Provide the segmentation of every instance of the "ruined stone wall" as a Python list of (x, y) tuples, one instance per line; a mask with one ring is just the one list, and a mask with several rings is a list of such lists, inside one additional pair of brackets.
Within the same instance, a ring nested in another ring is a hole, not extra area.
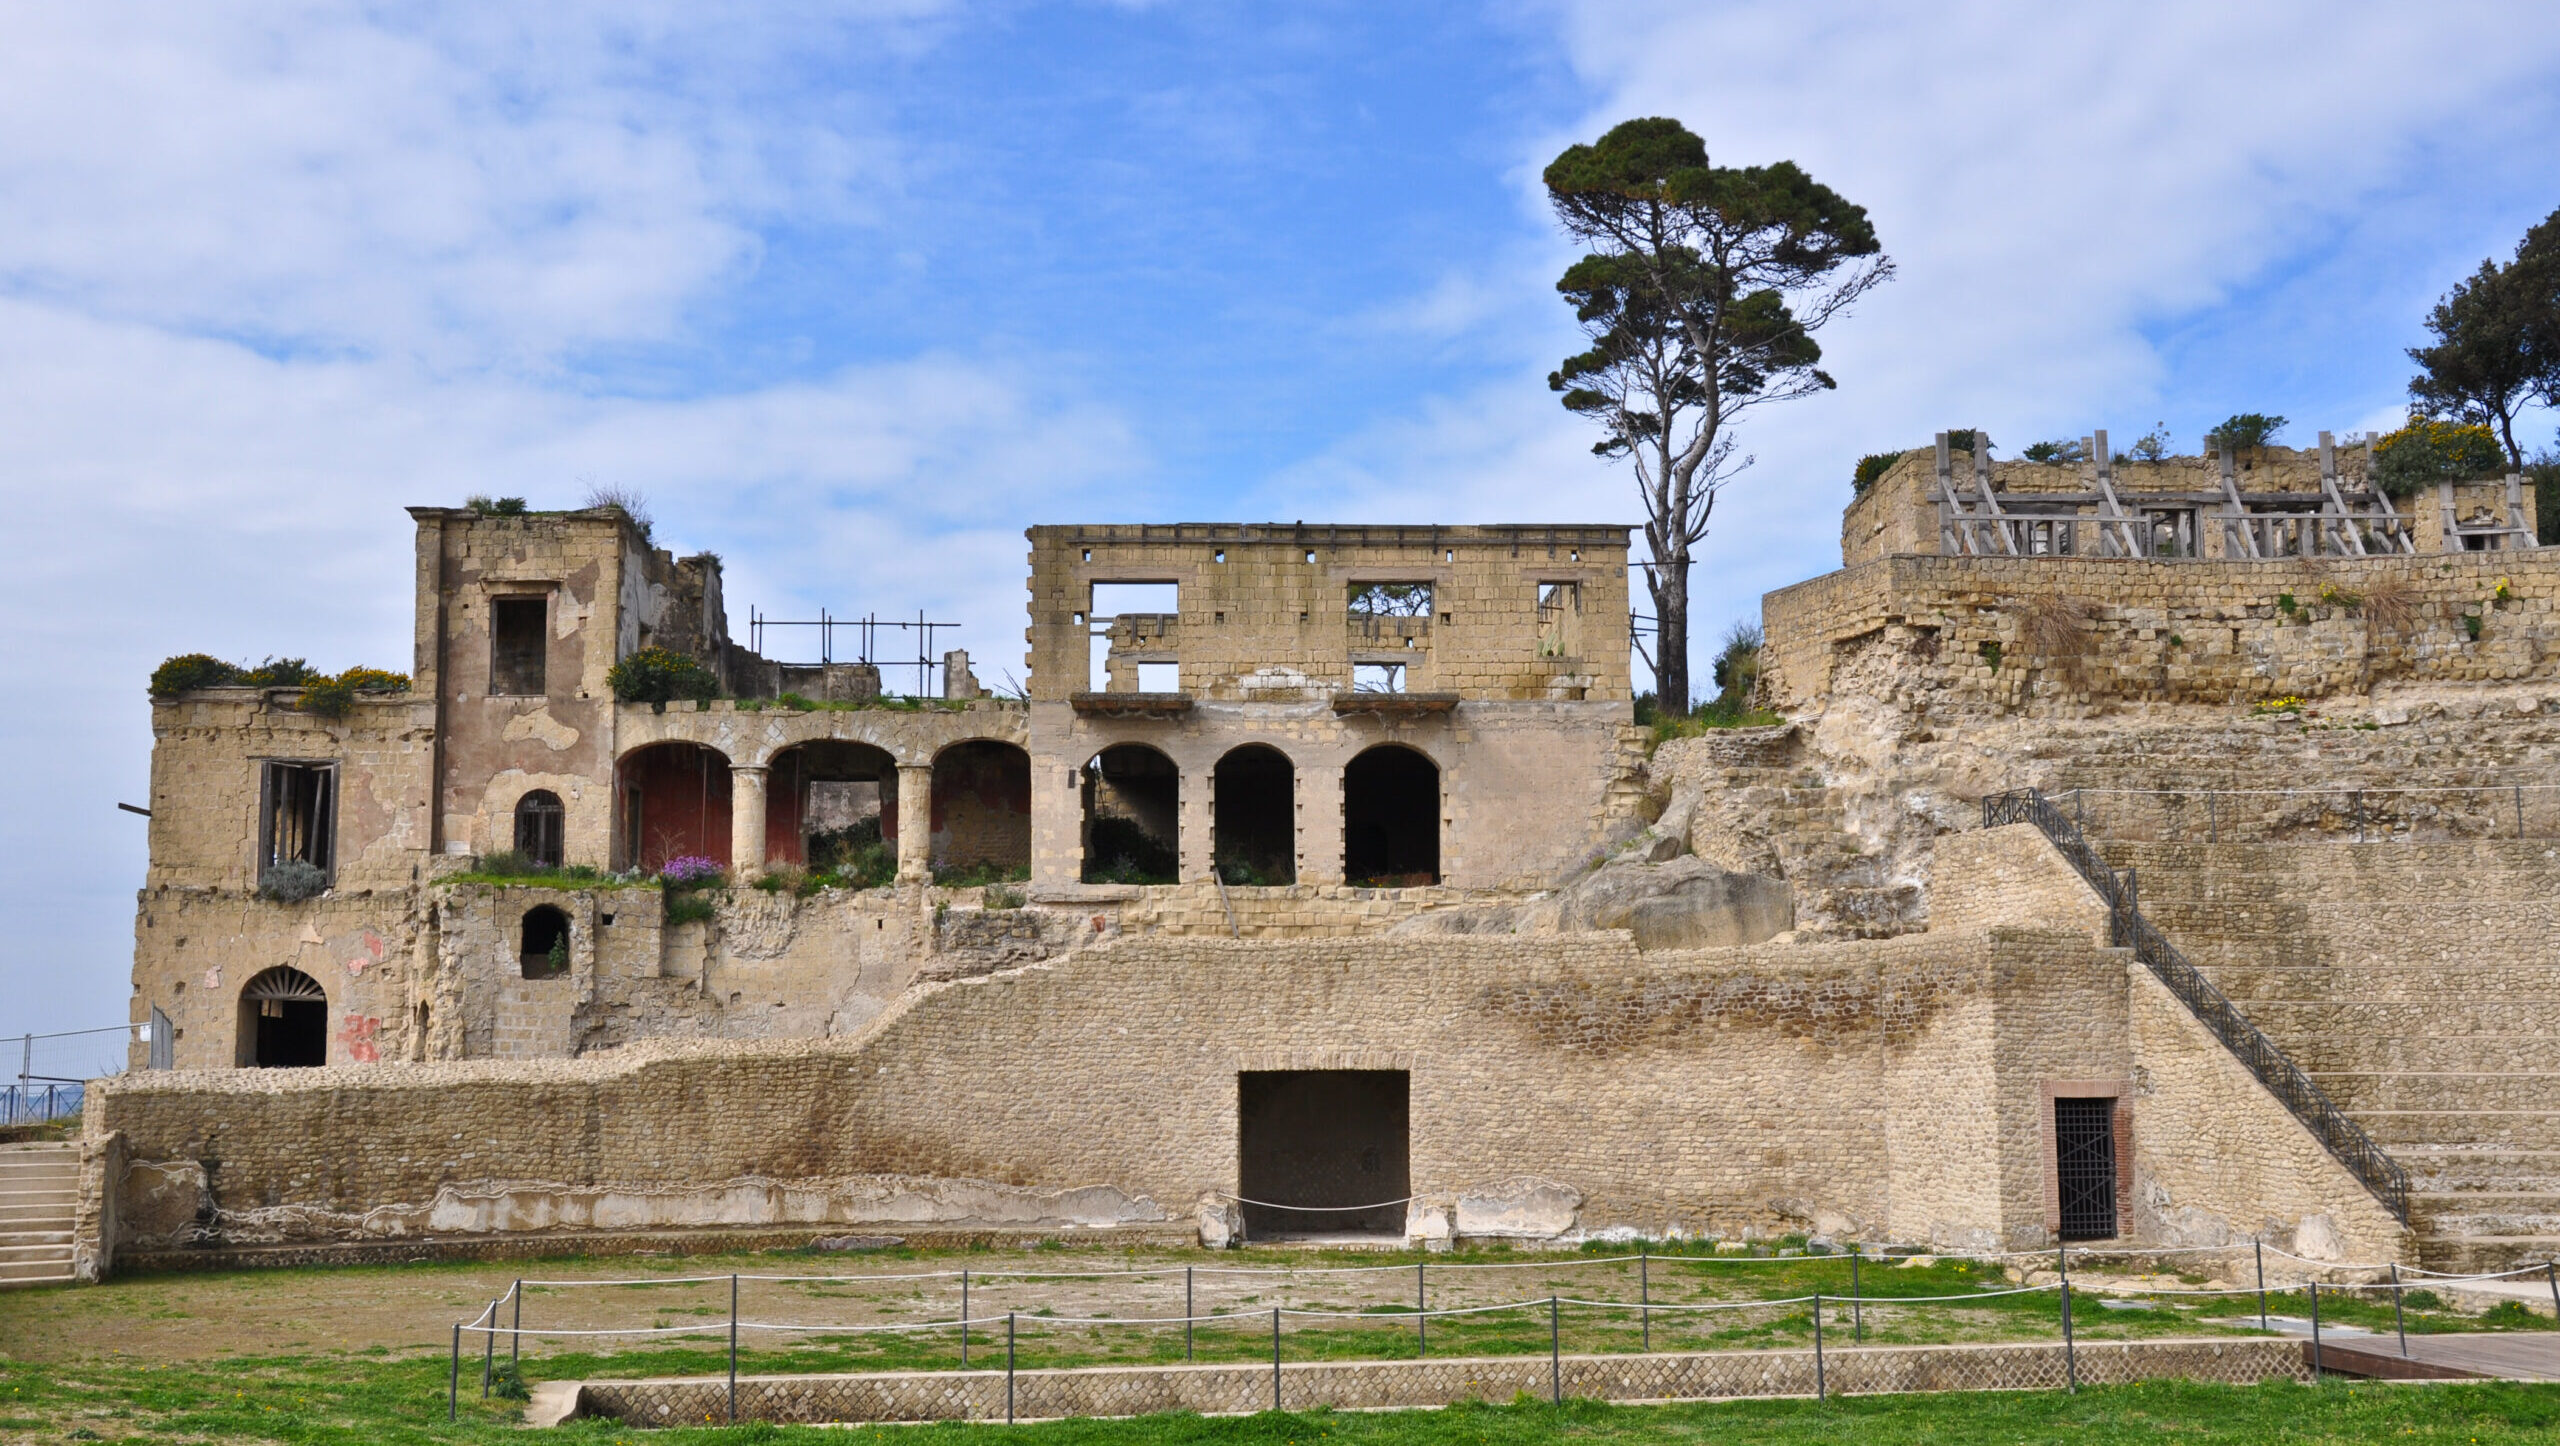
[[(1621, 527), (1395, 527), (1182, 525), (1031, 528), (1031, 698), (1058, 702), (1089, 689), (1092, 585), (1111, 582), (1175, 583), (1180, 611), (1170, 624), (1124, 640), (1144, 659), (1179, 661), (1181, 690), (1202, 698), (1320, 697), (1352, 689), (1354, 661), (1404, 663), (1408, 692), (1453, 692), (1470, 699), (1570, 698), (1625, 703), (1631, 700), (1626, 568), (1627, 530)], [(1364, 624), (1348, 611), (1351, 588), (1365, 582), (1430, 583), (1432, 616)], [(1547, 583), (1569, 583), (1578, 592), (1564, 616), (1542, 628), (1539, 589)], [(1135, 671), (1114, 666), (1112, 691), (1135, 689)]]
[(2211, 562), (2070, 558), (1991, 559), (1900, 556), (1861, 565), (1766, 595), (1762, 678), (1768, 696), (1782, 711), (1821, 711), (1837, 696), (1908, 709), (2049, 712), (2107, 702), (2221, 703), (2366, 691), (2383, 682), (2447, 684), (2547, 680), (2559, 634), (2560, 550), (2414, 557)]
[(387, 887), (406, 882), (430, 832), (426, 800), (433, 754), (432, 710), (415, 696), (360, 696), (346, 718), (330, 719), (298, 711), (298, 690), (202, 689), (175, 700), (154, 699), (148, 887), (254, 889), (263, 761), (334, 762), (338, 767), (333, 879), (346, 888)]
[[(1200, 1192), (1235, 1188), (1238, 1071), (1319, 1068), (1400, 1069), (1412, 1073), (1412, 1184), (1428, 1203), (1472, 1195), (1523, 1200), (1533, 1234), (1623, 1225), (1720, 1233), (1798, 1229), (1946, 1240), (2031, 1240), (2043, 1219), (2043, 1142), (2017, 1107), (2046, 1078), (2134, 1074), (2122, 963), (2071, 933), (2001, 930), (1816, 948), (1776, 945), (1639, 956), (1623, 937), (1374, 939), (1280, 946), (1157, 937), (910, 994), (854, 1040), (684, 1047), (655, 1043), (566, 1063), (383, 1065), (361, 1070), (147, 1074), (103, 1083), (91, 1097), (90, 1132), (123, 1131), (139, 1182), (202, 1177), (227, 1242), (563, 1227), (1014, 1219), (1098, 1223), (1186, 1218)], [(165, 1242), (190, 1228), (136, 1199), (128, 1243)], [(2145, 1150), (2185, 1149), (2175, 1132), (2145, 1130)]]
[(1408, 718), (1337, 714), (1328, 703), (1203, 703), (1172, 719), (1118, 719), (1078, 715), (1068, 704), (1032, 704), (1033, 878), (1064, 898), (1081, 873), (1084, 763), (1110, 745), (1136, 743), (1166, 754), (1179, 771), (1179, 848), (1182, 880), (1210, 881), (1213, 804), (1216, 763), (1237, 747), (1260, 742), (1288, 756), (1295, 770), (1297, 875), (1302, 884), (1342, 884), (1344, 769), (1362, 751), (1381, 744), (1400, 744), (1427, 756), (1441, 771), (1440, 872), (1442, 883), (1470, 890), (1543, 888), (1575, 868), (1605, 843), (1626, 836), (1642, 798), (1640, 745), (1621, 702), (1463, 702), (1452, 712)]
[[(173, 1026), (173, 1061), (179, 1069), (224, 1069), (240, 1063), (241, 991), (265, 969), (291, 967), (318, 983), (329, 998), (328, 1058), (332, 1064), (427, 1058), (418, 1007), (432, 1002), (430, 965), (418, 956), (426, 932), (421, 897), (411, 889), (341, 890), (296, 905), (279, 904), (242, 890), (160, 886), (141, 891), (136, 916), (133, 1021), (147, 1023), (156, 1004)], [(137, 1041), (132, 1047), (131, 1067), (144, 1067), (148, 1046)]]

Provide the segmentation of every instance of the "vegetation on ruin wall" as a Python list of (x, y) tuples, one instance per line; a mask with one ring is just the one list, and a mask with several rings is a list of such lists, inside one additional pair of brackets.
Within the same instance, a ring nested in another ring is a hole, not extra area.
[(616, 698), (625, 702), (661, 704), (676, 700), (709, 701), (720, 696), (717, 676), (691, 656), (665, 648), (653, 647), (639, 650), (613, 665), (606, 679)]
[(388, 695), (407, 691), (411, 680), (405, 675), (359, 665), (334, 676), (311, 669), (303, 658), (268, 658), (253, 666), (233, 663), (200, 653), (172, 656), (155, 669), (148, 688), (154, 698), (173, 699), (193, 690), (213, 687), (302, 688), (301, 710), (323, 717), (344, 717), (361, 695)]
[(511, 887), (544, 887), (568, 890), (601, 890), (655, 887), (657, 879), (634, 872), (615, 874), (584, 863), (559, 866), (538, 863), (513, 850), (506, 850), (474, 857), (468, 869), (437, 879), (440, 884), (472, 884)]
[[(967, 710), (968, 701), (885, 695), (846, 700), (813, 700), (797, 693), (785, 692), (773, 699), (740, 699), (736, 705), (740, 711), (753, 712), (771, 709), (800, 712), (881, 710), (907, 712), (941, 711), (956, 712)], [(990, 694), (1000, 699), (1008, 695)]]

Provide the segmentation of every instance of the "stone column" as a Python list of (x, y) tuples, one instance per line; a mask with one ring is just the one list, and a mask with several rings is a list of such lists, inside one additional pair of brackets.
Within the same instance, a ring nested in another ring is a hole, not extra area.
[(899, 765), (898, 770), (898, 879), (899, 883), (929, 882), (933, 770), (930, 765)]
[(1344, 769), (1337, 765), (1312, 765), (1299, 768), (1296, 780), (1296, 799), (1299, 882), (1314, 885), (1340, 885), (1344, 880), (1342, 790)]
[(731, 871), (742, 881), (754, 881), (765, 872), (766, 856), (768, 767), (762, 766), (732, 765)]
[(1177, 805), (1179, 866), (1177, 875), (1183, 883), (1212, 882), (1214, 865), (1214, 765), (1179, 772)]

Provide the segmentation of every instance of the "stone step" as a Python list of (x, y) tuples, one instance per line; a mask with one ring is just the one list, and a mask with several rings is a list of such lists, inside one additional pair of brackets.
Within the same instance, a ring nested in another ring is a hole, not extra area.
[(73, 1241), (72, 1221), (58, 1222), (58, 1228), (44, 1229), (12, 1229), (0, 1230), (0, 1255), (32, 1248), (57, 1246), (68, 1247)]
[(2402, 1146), (2434, 1145), (2527, 1151), (2560, 1150), (2560, 1114), (2541, 1112), (2469, 1110), (2443, 1111), (2394, 1111), (2354, 1110), (2349, 1116), (2396, 1156)]
[(22, 1244), (0, 1243), (0, 1264), (12, 1262), (45, 1261), (70, 1258), (73, 1248), (71, 1232), (59, 1232), (59, 1239), (32, 1240)]
[(22, 1228), (40, 1228), (56, 1222), (70, 1222), (76, 1219), (76, 1205), (69, 1203), (35, 1206), (0, 1206), (0, 1232)]
[(2429, 1270), (2452, 1273), (2482, 1273), (2515, 1269), (2560, 1259), (2560, 1234), (2545, 1236), (2442, 1236), (2421, 1234), (2417, 1241), (2417, 1263)]
[(2277, 1002), (2402, 1003), (2430, 1007), (2446, 1004), (2479, 1003), (2484, 997), (2532, 999), (2548, 1004), (2560, 1003), (2560, 967), (2523, 964), (2448, 970), (2433, 968), (2377, 965), (2357, 961), (2325, 962), (2282, 960), (2262, 952), (2234, 950), (2223, 960), (2181, 950), (2233, 999)]
[(2551, 1068), (2556, 1044), (2547, 1036), (2507, 1034), (2489, 1035), (2413, 1034), (2379, 1037), (2343, 1036), (2314, 1029), (2289, 1028), (2254, 1004), (2242, 1008), (2303, 1070), (2312, 1073), (2537, 1073)]
[(2494, 1073), (2439, 1073), (2348, 1071), (2313, 1072), (2313, 1081), (2339, 1105), (2351, 1113), (2366, 1109), (2432, 1111), (2455, 1110), (2522, 1111), (2560, 1111), (2560, 1072)]
[(2391, 1156), (2410, 1172), (2413, 1188), (2433, 1195), (2475, 1191), (2560, 1194), (2560, 1150), (2527, 1150), (2471, 1146), (2403, 1146), (2393, 1147)]
[(2503, 1194), (2487, 1192), (2463, 1192), (2444, 1194), (2411, 1192), (2411, 1224), (2427, 1234), (2440, 1237), (2560, 1236), (2560, 1194)]

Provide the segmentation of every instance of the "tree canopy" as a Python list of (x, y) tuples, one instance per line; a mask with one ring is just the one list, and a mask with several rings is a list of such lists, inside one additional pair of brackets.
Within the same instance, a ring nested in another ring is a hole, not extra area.
[(2484, 259), (2473, 276), (2455, 285), (2431, 310), (2424, 323), (2434, 342), (2407, 352), (2420, 369), (2409, 385), (2412, 401), (2425, 415), (2492, 428), (2512, 467), (2522, 468), (2525, 459), (2513, 433), (2516, 416), (2530, 400), (2560, 406), (2560, 210), (2528, 231), (2510, 264)]

